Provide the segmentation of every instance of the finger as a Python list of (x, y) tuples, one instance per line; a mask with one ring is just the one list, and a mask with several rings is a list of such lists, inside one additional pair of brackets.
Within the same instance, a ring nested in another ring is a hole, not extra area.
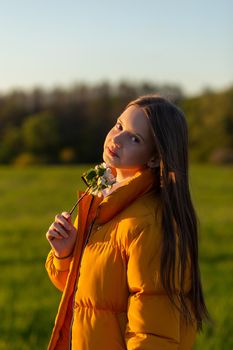
[(70, 224), (65, 217), (59, 214), (55, 216), (55, 222), (57, 222), (61, 224), (63, 227), (64, 225), (65, 230), (70, 231), (71, 231), (72, 228)]
[(57, 231), (53, 230), (49, 230), (46, 234), (46, 238), (50, 241), (54, 239), (54, 238), (57, 239), (63, 239), (63, 238)]
[(71, 216), (69, 212), (62, 212), (62, 214), (61, 215), (66, 218), (66, 219), (70, 224), (71, 222)]
[(53, 224), (53, 230), (57, 231), (59, 234), (65, 238), (68, 238), (69, 236), (67, 232), (66, 232), (64, 228), (60, 223), (56, 222)]

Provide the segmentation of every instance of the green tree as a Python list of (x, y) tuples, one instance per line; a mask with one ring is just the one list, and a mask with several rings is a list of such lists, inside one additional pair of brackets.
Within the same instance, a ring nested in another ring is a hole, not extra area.
[(25, 150), (34, 154), (44, 156), (55, 158), (58, 152), (60, 144), (60, 140), (58, 120), (48, 111), (45, 111), (29, 117), (28, 117), (24, 123), (22, 127), (22, 132)]
[(11, 159), (21, 152), (23, 146), (22, 144), (22, 140), (21, 129), (17, 127), (12, 127), (4, 130), (1, 142), (0, 153), (0, 162), (5, 163), (7, 163), (11, 161)]

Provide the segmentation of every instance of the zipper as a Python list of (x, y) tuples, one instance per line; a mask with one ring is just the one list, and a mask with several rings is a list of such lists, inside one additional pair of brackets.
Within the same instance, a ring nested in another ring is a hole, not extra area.
[[(77, 272), (75, 283), (75, 287), (73, 296), (72, 307), (72, 316), (69, 333), (69, 350), (72, 350), (72, 330), (74, 319), (74, 310), (75, 298), (77, 290), (77, 284), (79, 276), (80, 266), (81, 268), (81, 263), (84, 251), (90, 237), (91, 231), (95, 221), (96, 220), (99, 209), (99, 206), (96, 211), (96, 214), (94, 218), (91, 222), (89, 226), (85, 242), (84, 243), (81, 255), (80, 261), (79, 268)], [(93, 195), (89, 211), (88, 210), (87, 218), (90, 212), (94, 197)]]

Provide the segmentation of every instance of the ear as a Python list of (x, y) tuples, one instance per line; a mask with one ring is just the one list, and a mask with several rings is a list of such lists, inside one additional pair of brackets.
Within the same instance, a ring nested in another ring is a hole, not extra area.
[(153, 157), (150, 158), (147, 163), (147, 166), (151, 168), (154, 168), (159, 166), (159, 160), (158, 158), (153, 156)]

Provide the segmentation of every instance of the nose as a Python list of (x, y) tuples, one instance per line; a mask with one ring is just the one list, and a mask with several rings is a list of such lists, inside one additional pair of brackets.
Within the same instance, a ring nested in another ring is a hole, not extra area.
[(116, 147), (120, 148), (121, 146), (121, 135), (119, 134), (112, 137), (112, 142)]

